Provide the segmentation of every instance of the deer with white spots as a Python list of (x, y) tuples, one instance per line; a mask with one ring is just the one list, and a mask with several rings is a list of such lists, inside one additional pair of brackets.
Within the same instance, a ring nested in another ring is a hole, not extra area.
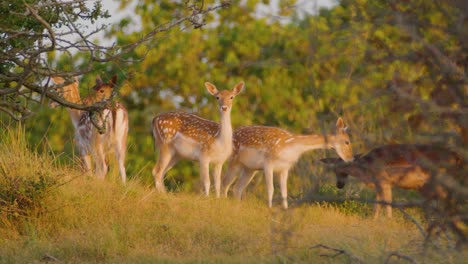
[(333, 148), (341, 158), (347, 161), (353, 160), (353, 154), (349, 136), (346, 132), (347, 128), (340, 117), (336, 123), (336, 130), (334, 134), (324, 135), (297, 135), (276, 127), (258, 126), (247, 126), (236, 129), (234, 133), (234, 148), (223, 183), (223, 192), (226, 197), (230, 186), (238, 175), (240, 176), (234, 188), (234, 196), (240, 200), (244, 189), (251, 182), (257, 170), (263, 170), (267, 187), (268, 204), (271, 208), (274, 189), (273, 182), (273, 174), (279, 171), (280, 179), (280, 186), (283, 208), (288, 208), (287, 193), (287, 185), (288, 173), (291, 167), (296, 163), (303, 153), (312, 150)]
[(194, 160), (198, 161), (200, 166), (200, 173), (204, 189), (205, 195), (209, 196), (210, 185), (209, 164), (213, 163), (213, 176), (217, 198), (220, 194), (221, 174), (223, 164), (232, 153), (232, 141), (233, 131), (231, 123), (231, 111), (234, 98), (244, 89), (244, 82), (237, 83), (231, 91), (226, 90), (218, 91), (215, 85), (206, 81), (205, 86), (209, 93), (216, 97), (219, 107), (220, 119), (220, 123), (205, 119), (191, 113), (179, 112), (172, 112), (160, 114), (153, 119), (152, 126), (152, 132), (155, 144), (155, 148), (159, 151), (159, 157), (157, 162), (152, 171), (155, 182), (155, 186), (158, 191), (162, 192), (166, 191), (163, 181), (167, 171), (181, 159)]
[[(106, 108), (101, 113), (95, 113), (93, 117), (90, 112), (69, 108), (67, 108), (75, 130), (75, 141), (77, 149), (86, 171), (92, 171), (91, 160), (91, 156), (93, 158), (96, 176), (100, 179), (104, 179), (108, 171), (108, 162), (106, 159), (106, 153), (113, 149), (116, 157), (122, 182), (126, 182), (125, 160), (126, 152), (126, 146), (128, 131), (128, 114), (126, 108), (118, 102)], [(109, 83), (104, 83), (98, 75), (94, 89), (95, 93), (81, 100), (78, 85), (78, 78), (73, 79), (75, 82), (57, 89), (56, 92), (69, 102), (78, 104), (89, 105), (111, 98), (116, 82), (117, 76), (114, 75)], [(52, 81), (57, 84), (62, 84), (65, 80), (60, 77), (52, 77)], [(102, 135), (93, 123), (92, 117), (99, 127), (104, 128), (104, 132)], [(52, 109), (59, 105), (56, 101), (50, 101), (49, 105)]]

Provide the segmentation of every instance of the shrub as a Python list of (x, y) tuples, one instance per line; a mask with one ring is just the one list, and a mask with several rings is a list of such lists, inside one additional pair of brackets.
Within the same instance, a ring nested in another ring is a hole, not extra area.
[(20, 127), (8, 128), (0, 133), (0, 228), (10, 227), (21, 233), (25, 231), (25, 223), (38, 214), (46, 213), (46, 199), (50, 198), (54, 195), (56, 188), (61, 182), (59, 177), (60, 171), (55, 169), (53, 158), (45, 154), (40, 154), (35, 151), (30, 150), (27, 145), (24, 130)]

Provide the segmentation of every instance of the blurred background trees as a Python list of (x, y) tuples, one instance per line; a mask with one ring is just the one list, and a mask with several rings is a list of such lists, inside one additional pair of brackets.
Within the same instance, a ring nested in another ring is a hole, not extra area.
[[(106, 29), (106, 39), (115, 43), (115, 47), (132, 47), (115, 60), (102, 51), (105, 62), (89, 59), (91, 54), (84, 52), (55, 52), (44, 61), (61, 71), (87, 73), (81, 77), (82, 89), (89, 88), (97, 73), (107, 79), (114, 74), (119, 74), (120, 98), (130, 111), (130, 125), (127, 166), (129, 176), (149, 185), (153, 184), (151, 169), (156, 160), (150, 129), (150, 121), (156, 114), (177, 109), (196, 113), (209, 119), (218, 120), (218, 115), (213, 102), (203, 87), (204, 81), (210, 81), (223, 90), (242, 80), (246, 82), (246, 89), (234, 106), (232, 114), (234, 127), (252, 124), (278, 126), (296, 133), (321, 133), (332, 130), (338, 116), (342, 116), (350, 128), (355, 152), (364, 152), (373, 147), (388, 143), (406, 143), (410, 142), (443, 144), (460, 151), (466, 158), (467, 130), (467, 70), (468, 8), (463, 0), (418, 1), (346, 0), (339, 1), (329, 9), (321, 8), (305, 9), (306, 1), (233, 0), (228, 8), (218, 9), (203, 16), (192, 16), (188, 24), (182, 23), (135, 46), (131, 45), (161, 26), (198, 9), (205, 10), (218, 1), (155, 1), (120, 1), (120, 9), (134, 8), (132, 14)], [(72, 129), (65, 110), (48, 110), (42, 101), (32, 111), (37, 114), (25, 121), (32, 142), (40, 142), (65, 159), (73, 158)], [(315, 168), (315, 160), (333, 152), (315, 151), (301, 160), (291, 177), (292, 197), (302, 195), (312, 185), (325, 180), (319, 168)], [(198, 190), (197, 166), (190, 163), (182, 163), (169, 172), (166, 183), (171, 190)], [(12, 32), (18, 31), (13, 24), (1, 23), (11, 30), (2, 32), (2, 49), (9, 49)], [(86, 13), (88, 18), (107, 15), (99, 5)], [(14, 72), (19, 67), (8, 62), (1, 65), (1, 74)], [(37, 24), (36, 39), (47, 31), (43, 24), (27, 16)], [(2, 98), (13, 82), (0, 84)], [(50, 17), (48, 24), (65, 23), (57, 17)], [(35, 84), (40, 84), (41, 78), (33, 78)], [(114, 48), (105, 52), (120, 52)], [(18, 13), (26, 12), (23, 5)]]

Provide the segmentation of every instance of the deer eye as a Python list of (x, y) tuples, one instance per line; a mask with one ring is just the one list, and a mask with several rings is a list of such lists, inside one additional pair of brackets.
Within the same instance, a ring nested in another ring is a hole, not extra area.
[(231, 96), (230, 99), (233, 99), (234, 97), (235, 96)]
[(345, 141), (345, 144), (348, 145), (351, 143), (349, 141)]
[(104, 90), (100, 90), (100, 93), (104, 93)]
[(216, 99), (219, 100), (219, 96), (216, 96)]

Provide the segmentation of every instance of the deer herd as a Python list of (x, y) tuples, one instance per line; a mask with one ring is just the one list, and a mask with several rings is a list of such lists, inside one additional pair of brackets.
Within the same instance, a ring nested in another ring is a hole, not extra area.
[[(334, 149), (340, 158), (327, 158), (320, 161), (329, 166), (336, 175), (338, 188), (343, 188), (349, 175), (376, 189), (375, 218), (379, 215), (382, 205), (386, 208), (387, 217), (392, 217), (392, 187), (418, 190), (424, 197), (435, 197), (442, 199), (448, 196), (445, 182), (436, 177), (441, 172), (452, 172), (464, 181), (464, 175), (459, 175), (465, 165), (460, 155), (446, 148), (432, 145), (402, 144), (385, 145), (374, 149), (365, 154), (353, 154), (351, 143), (344, 121), (339, 117), (336, 122), (336, 130), (329, 134), (294, 134), (280, 128), (264, 126), (243, 126), (234, 130), (231, 123), (231, 112), (234, 98), (242, 92), (245, 86), (243, 82), (238, 83), (230, 90), (218, 90), (214, 84), (206, 82), (205, 86), (208, 92), (217, 99), (220, 123), (185, 112), (171, 112), (159, 114), (153, 118), (151, 128), (158, 159), (152, 171), (156, 189), (161, 192), (165, 192), (164, 177), (170, 168), (182, 159), (198, 161), (201, 180), (204, 188), (205, 195), (209, 196), (210, 186), (210, 164), (214, 164), (212, 170), (216, 196), (227, 196), (231, 185), (238, 178), (233, 188), (233, 195), (240, 200), (245, 189), (259, 170), (263, 170), (267, 192), (268, 206), (272, 207), (274, 188), (274, 173), (279, 173), (279, 184), (283, 208), (288, 208), (287, 185), (289, 171), (305, 152), (316, 149)], [(92, 159), (94, 163), (94, 174), (102, 180), (108, 172), (109, 164), (106, 156), (109, 151), (114, 150), (122, 182), (126, 182), (125, 160), (128, 129), (128, 114), (126, 108), (119, 102), (109, 102), (102, 111), (96, 113), (68, 108), (74, 129), (76, 147), (85, 170), (93, 173)], [(53, 77), (55, 92), (68, 102), (85, 105), (90, 105), (104, 101), (111, 101), (116, 82), (116, 75), (106, 84), (98, 77), (93, 89), (96, 93), (81, 100), (77, 77), (66, 86), (62, 77)], [(227, 161), (225, 176), (221, 177), (223, 165)], [(54, 107), (60, 104), (52, 100), (49, 107)]]

